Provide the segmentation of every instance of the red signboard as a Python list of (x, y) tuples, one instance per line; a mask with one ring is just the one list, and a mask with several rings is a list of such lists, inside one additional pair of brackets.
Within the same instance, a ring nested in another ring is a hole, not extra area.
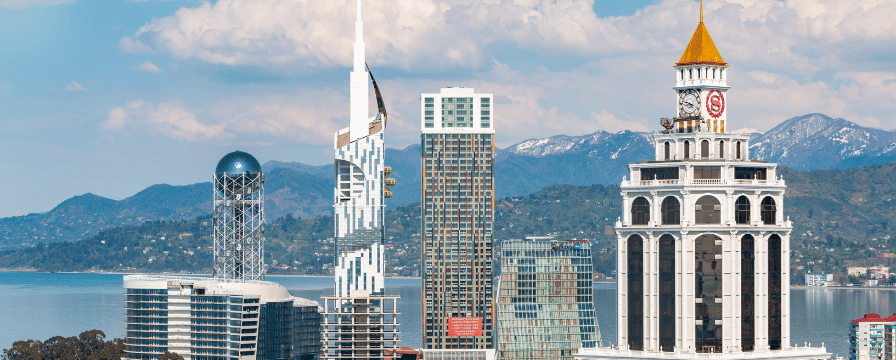
[(454, 337), (477, 336), (482, 336), (482, 317), (450, 317), (448, 320), (447, 331), (448, 329), (448, 336)]

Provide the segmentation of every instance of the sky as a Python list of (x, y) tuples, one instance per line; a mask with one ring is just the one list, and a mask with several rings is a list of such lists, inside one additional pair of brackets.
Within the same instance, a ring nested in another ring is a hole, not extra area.
[[(348, 125), (348, 84), (357, 0), (246, 0), (190, 1), (130, 0), (0, 0), (0, 166), (8, 174), (0, 198), (0, 218), (47, 211), (72, 196), (88, 193), (122, 200), (153, 184), (181, 185), (210, 181), (217, 161), (232, 150), (248, 151), (263, 163), (271, 160), (296, 161), (314, 165), (332, 163), (333, 132)], [(499, 148), (532, 138), (610, 131), (658, 131), (658, 118), (675, 115), (673, 64), (679, 59), (699, 21), (699, 2), (691, 0), (362, 0), (367, 60), (383, 93), (390, 117), (386, 146), (399, 149), (420, 141), (419, 94), (459, 85), (495, 95), (494, 118)], [(896, 4), (891, 0), (705, 0), (704, 22), (724, 60), (729, 63), (728, 122), (734, 126), (766, 131), (792, 117), (818, 112), (888, 131), (896, 128)]]

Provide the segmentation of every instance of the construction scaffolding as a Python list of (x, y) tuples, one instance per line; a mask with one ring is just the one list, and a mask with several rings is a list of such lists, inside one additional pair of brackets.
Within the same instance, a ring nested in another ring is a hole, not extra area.
[(348, 297), (324, 296), (324, 320), (322, 337), (323, 345), (322, 359), (342, 360), (357, 359), (397, 359), (398, 341), (398, 315), (397, 302), (398, 296), (358, 296)]

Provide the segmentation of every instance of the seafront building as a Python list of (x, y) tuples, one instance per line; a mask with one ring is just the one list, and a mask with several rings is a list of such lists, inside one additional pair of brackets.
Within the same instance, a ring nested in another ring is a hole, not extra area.
[(877, 313), (868, 313), (861, 318), (850, 321), (849, 355), (848, 360), (863, 360), (896, 359), (896, 340), (893, 335), (896, 335), (896, 314), (883, 318)]
[(791, 347), (789, 269), (791, 222), (783, 213), (785, 182), (778, 176), (776, 164), (751, 159), (749, 148), (750, 135), (731, 132), (727, 109), (728, 65), (718, 52), (703, 22), (701, 5), (700, 23), (680, 60), (674, 65), (676, 116), (672, 119), (661, 119), (662, 131), (653, 135), (655, 150), (654, 159), (629, 165), (629, 178), (621, 182), (623, 217), (616, 222), (618, 275), (617, 290), (617, 348), (581, 349), (575, 359), (645, 359), (668, 358), (735, 359), (828, 359), (831, 355), (823, 348)]
[(320, 329), (321, 319), (318, 302), (291, 296), (281, 285), (272, 282), (253, 280), (238, 281), (199, 277), (153, 276), (132, 275), (124, 278), (126, 293), (126, 359), (157, 359), (167, 351), (175, 353), (187, 360), (234, 360), (289, 359), (310, 360), (318, 358), (321, 345)]
[[(384, 244), (384, 199), (391, 197), (391, 192), (385, 188), (394, 185), (396, 180), (386, 177), (391, 171), (384, 163), (384, 133), (387, 123), (387, 113), (377, 85), (365, 62), (365, 47), (361, 14), (361, 1), (357, 0), (356, 38), (354, 44), (353, 70), (350, 74), (350, 125), (334, 134), (336, 181), (334, 190), (335, 254), (334, 295), (324, 298), (324, 349), (322, 355), (324, 359), (379, 359), (397, 357), (398, 330), (396, 296), (385, 296), (384, 287), (385, 273)], [(373, 85), (378, 105), (378, 114), (368, 119), (368, 76)]]
[(321, 347), (321, 310), (316, 302), (291, 296), (286, 289), (276, 283), (262, 281), (264, 274), (263, 254), (264, 243), (263, 174), (259, 162), (247, 153), (236, 151), (225, 156), (217, 165), (214, 176), (214, 277), (192, 277), (132, 275), (123, 277), (126, 290), (126, 359), (157, 359), (166, 352), (176, 353), (188, 360), (205, 360), (318, 359)]
[(489, 94), (476, 94), (472, 88), (441, 88), (439, 93), (426, 93), (421, 95), (422, 193), (422, 276), (421, 283), (423, 295), (422, 352), (426, 359), (445, 359), (471, 355), (480, 360), (493, 356), (495, 330), (493, 289), (494, 155), (494, 131), (493, 96)]
[(600, 334), (594, 311), (592, 257), (590, 243), (585, 240), (573, 240), (563, 241), (544, 239), (527, 240), (504, 240), (501, 245), (501, 271), (497, 301), (497, 358), (504, 360), (572, 359), (579, 348), (586, 347), (592, 348), (601, 344)]
[(805, 282), (807, 286), (834, 286), (834, 279), (833, 274), (815, 273), (817, 274), (805, 274)]

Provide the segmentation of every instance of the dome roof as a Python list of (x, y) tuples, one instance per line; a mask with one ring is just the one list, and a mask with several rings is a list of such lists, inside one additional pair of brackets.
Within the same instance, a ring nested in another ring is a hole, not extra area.
[(215, 172), (215, 177), (223, 177), (225, 174), (229, 177), (237, 177), (241, 175), (247, 175), (254, 176), (261, 172), (261, 166), (257, 160), (250, 154), (240, 151), (235, 151), (228, 154), (221, 159), (217, 165)]

